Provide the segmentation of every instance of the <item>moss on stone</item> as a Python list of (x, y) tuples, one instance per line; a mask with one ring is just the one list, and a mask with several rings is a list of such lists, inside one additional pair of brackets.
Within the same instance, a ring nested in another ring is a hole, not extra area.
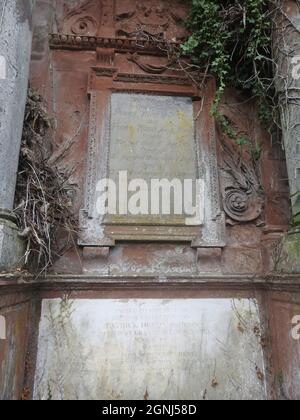
[(282, 256), (281, 261), (279, 265), (279, 270), (284, 272), (291, 273), (300, 273), (300, 232), (296, 232), (290, 234), (286, 236), (283, 242)]

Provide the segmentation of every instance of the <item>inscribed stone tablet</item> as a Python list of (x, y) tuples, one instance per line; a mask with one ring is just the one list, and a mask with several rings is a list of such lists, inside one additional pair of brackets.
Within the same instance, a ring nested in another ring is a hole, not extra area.
[[(256, 373), (264, 371), (263, 353), (259, 338), (256, 333), (260, 320), (256, 305), (253, 301), (245, 300), (233, 301), (229, 299), (138, 299), (120, 300), (77, 300), (73, 301), (47, 300), (43, 302), (42, 313), (39, 334), (38, 357), (35, 385), (35, 399), (46, 399), (49, 393), (56, 399), (144, 399), (145, 394), (150, 399), (260, 399), (265, 398), (264, 382)], [(239, 327), (242, 321), (243, 329)]]
[[(161, 96), (137, 94), (112, 93), (111, 115), (110, 151), (109, 158), (109, 177), (115, 181), (118, 186), (119, 171), (127, 171), (129, 184), (133, 179), (141, 179), (147, 182), (149, 189), (149, 213), (151, 208), (151, 200), (150, 193), (152, 179), (180, 180), (184, 187), (184, 179), (191, 179), (194, 183), (197, 178), (197, 166), (192, 99), (184, 97)], [(171, 216), (175, 214), (174, 207), (174, 194), (172, 189), (171, 198)], [(177, 217), (177, 222), (182, 224), (183, 218)], [(186, 215), (183, 204), (182, 216)], [(161, 221), (161, 217), (157, 217), (156, 223)], [(193, 197), (195, 194), (195, 188), (193, 188)]]

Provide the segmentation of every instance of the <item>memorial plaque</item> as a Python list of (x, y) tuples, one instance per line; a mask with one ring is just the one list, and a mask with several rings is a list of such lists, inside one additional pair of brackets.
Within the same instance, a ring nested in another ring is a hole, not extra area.
[(80, 300), (70, 301), (64, 300), (45, 300), (43, 304), (39, 335), (38, 356), (35, 383), (35, 399), (46, 399), (50, 394), (53, 399), (160, 399), (263, 399), (265, 395), (264, 381), (256, 372), (263, 372), (263, 355), (257, 332), (259, 324), (259, 316), (255, 302), (247, 300), (232, 301), (228, 299), (182, 299), (164, 300), (160, 299), (116, 300)]
[[(169, 217), (163, 217), (162, 206), (158, 215), (151, 215), (145, 218), (145, 214), (138, 216), (133, 216), (129, 213), (122, 221), (128, 223), (140, 220), (141, 224), (151, 221), (155, 224), (164, 223), (184, 224), (185, 214), (184, 204), (182, 214), (176, 215), (174, 210), (174, 200), (182, 197), (181, 202), (183, 202), (184, 186), (184, 180), (189, 179), (195, 183), (197, 177), (197, 156), (194, 129), (193, 103), (191, 98), (171, 96), (165, 96), (119, 93), (113, 93), (111, 105), (111, 125), (109, 163), (109, 177), (119, 185), (119, 173), (126, 170), (129, 184), (132, 180), (144, 180), (148, 186), (149, 214), (151, 213), (151, 183), (153, 179), (173, 181), (175, 179), (181, 182), (182, 188), (182, 194), (171, 191)], [(194, 204), (196, 204), (195, 189), (195, 184), (193, 190)]]

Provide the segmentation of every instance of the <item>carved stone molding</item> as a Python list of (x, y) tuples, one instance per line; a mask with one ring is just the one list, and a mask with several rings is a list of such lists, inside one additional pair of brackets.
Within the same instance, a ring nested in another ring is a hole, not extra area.
[[(131, 85), (134, 84), (137, 91), (144, 92), (153, 89), (158, 93), (160, 88), (161, 92), (166, 85), (172, 90), (175, 86), (179, 89), (177, 93), (184, 93), (189, 96), (193, 91), (189, 78), (179, 75), (152, 75), (146, 74), (124, 73), (120, 72), (118, 68), (111, 67), (107, 67), (101, 63), (101, 66), (92, 66), (92, 71), (89, 77), (88, 90), (89, 92), (93, 90), (95, 85), (99, 79), (99, 77), (104, 78), (108, 78), (111, 80), (107, 82), (107, 87), (112, 87), (116, 83), (130, 83), (130, 88), (134, 90)], [(155, 88), (150, 86), (155, 85)]]
[(141, 51), (139, 52), (154, 54), (158, 56), (166, 56), (169, 48), (178, 48), (179, 44), (177, 43), (167, 43), (163, 41), (150, 41), (145, 39), (137, 41), (133, 39), (104, 37), (71, 35), (67, 34), (58, 34), (54, 33), (49, 35), (49, 44), (52, 49), (80, 50), (95, 51), (99, 48), (104, 48), (113, 49), (117, 52), (132, 52)]
[(175, 6), (174, 1), (164, 0), (140, 0), (135, 2), (127, 2), (117, 1), (116, 12), (116, 36), (125, 36), (129, 38), (144, 36), (149, 36), (158, 39), (172, 39), (181, 40), (187, 36), (187, 33), (184, 24), (187, 8), (178, 2)]
[(187, 5), (180, 1), (159, 0), (78, 0), (76, 5), (72, 7), (65, 7), (62, 21), (56, 23), (61, 34), (86, 37), (93, 36), (97, 37), (108, 36), (129, 39), (155, 41), (181, 41), (187, 37), (187, 32), (184, 24), (187, 13)]
[(175, 85), (190, 86), (190, 83), (188, 78), (187, 77), (165, 76), (145, 75), (121, 73), (119, 73), (116, 77), (116, 81), (124, 82), (143, 83), (150, 83), (171, 85)]
[[(93, 67), (89, 78), (88, 91), (90, 95), (90, 117), (88, 147), (88, 162), (85, 192), (85, 205), (80, 214), (80, 231), (79, 244), (84, 247), (113, 247), (116, 241), (150, 241), (189, 242), (194, 248), (221, 248), (225, 246), (224, 232), (225, 226), (225, 219), (221, 210), (220, 199), (214, 125), (210, 112), (214, 91), (214, 84), (210, 81), (204, 106), (205, 112), (195, 121), (195, 140), (197, 176), (205, 179), (204, 199), (205, 209), (203, 220), (199, 225), (192, 226), (175, 223), (174, 221), (160, 225), (153, 222), (146, 224), (137, 219), (128, 223), (122, 219), (114, 220), (106, 219), (96, 213), (96, 183), (100, 179), (106, 179), (108, 175), (111, 134), (111, 120), (112, 114), (111, 105), (112, 95), (117, 92), (148, 93), (153, 95), (182, 96), (192, 99), (192, 115), (198, 115), (201, 108), (200, 93), (187, 77), (174, 74), (169, 75), (122, 72), (123, 68), (107, 67), (101, 64)], [(211, 127), (208, 134), (207, 126)]]

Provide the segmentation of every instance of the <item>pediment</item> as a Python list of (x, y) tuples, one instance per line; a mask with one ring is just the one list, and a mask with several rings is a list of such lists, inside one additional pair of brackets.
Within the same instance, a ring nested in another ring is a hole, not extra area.
[(186, 38), (187, 34), (184, 22), (188, 11), (187, 7), (182, 1), (158, 0), (87, 0), (79, 2), (76, 6), (70, 8), (66, 6), (63, 21), (60, 27), (63, 34), (79, 36), (92, 36), (101, 37), (106, 36), (120, 38), (149, 38), (150, 41), (166, 41), (179, 42)]

